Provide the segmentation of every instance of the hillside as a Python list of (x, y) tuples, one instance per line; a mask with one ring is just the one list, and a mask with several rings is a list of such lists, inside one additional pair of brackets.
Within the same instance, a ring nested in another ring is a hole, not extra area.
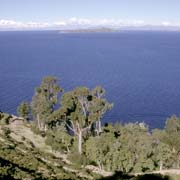
[(67, 160), (66, 154), (63, 154), (53, 151), (51, 147), (45, 144), (45, 138), (32, 132), (29, 124), (17, 124), (19, 125), (12, 124), (7, 125), (1, 125), (0, 128), (0, 178), (3, 179), (7, 178), (8, 179), (68, 179), (92, 179), (93, 175), (90, 174), (83, 170), (79, 169), (73, 168), (73, 164)]
[[(75, 166), (74, 164), (67, 159), (67, 154), (54, 151), (51, 147), (44, 142), (46, 138), (34, 133), (31, 129), (31, 124), (23, 122), (23, 123), (10, 122), (10, 124), (4, 125), (0, 124), (0, 178), (3, 179), (104, 179), (103, 177), (107, 176), (105, 179), (130, 179), (134, 180), (140, 178), (147, 177), (148, 173), (144, 174), (140, 173), (128, 175), (124, 175), (121, 173), (114, 174), (109, 172), (103, 171), (98, 170), (98, 167), (90, 165), (85, 167), (82, 166), (80, 167)], [(154, 174), (172, 175), (178, 180), (180, 174), (180, 170), (164, 170), (162, 171), (157, 171), (151, 172), (149, 176), (156, 178), (165, 179), (166, 177), (162, 178), (158, 175), (151, 175)]]

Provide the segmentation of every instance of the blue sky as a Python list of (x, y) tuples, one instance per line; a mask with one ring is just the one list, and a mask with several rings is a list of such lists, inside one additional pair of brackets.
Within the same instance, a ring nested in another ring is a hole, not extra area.
[[(5, 20), (0, 22), (2, 24), (8, 24), (8, 21), (12, 21), (9, 23), (15, 25), (15, 21), (19, 23), (19, 27), (23, 23), (38, 23), (36, 24), (46, 23), (46, 25), (58, 22), (60, 21), (60, 24), (67, 24), (73, 22), (70, 20), (74, 20), (73, 23), (82, 22), (85, 24), (88, 23), (100, 23), (100, 20), (104, 20), (108, 25), (108, 21), (112, 22), (117, 21), (129, 24), (136, 24), (136, 22), (140, 24), (144, 23), (147, 24), (159, 24), (164, 23), (165, 25), (172, 24), (180, 24), (180, 0), (0, 0), (0, 20)], [(80, 19), (82, 21), (77, 21)]]

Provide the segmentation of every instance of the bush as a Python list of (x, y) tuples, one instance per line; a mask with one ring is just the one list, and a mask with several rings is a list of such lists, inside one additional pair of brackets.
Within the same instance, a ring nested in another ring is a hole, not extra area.
[(2, 129), (5, 137), (8, 138), (10, 137), (11, 130), (9, 128), (5, 127), (2, 128)]
[(136, 180), (169, 180), (169, 178), (170, 177), (159, 174), (147, 174), (143, 175), (140, 175), (133, 179)]
[(35, 123), (33, 122), (31, 125), (31, 129), (35, 134), (40, 135), (41, 135), (41, 132)]
[(80, 155), (78, 152), (73, 152), (75, 153), (71, 153), (68, 157), (69, 160), (74, 163), (75, 167), (77, 168), (81, 168), (83, 166), (87, 165), (87, 159), (85, 155), (83, 154)]
[(1, 111), (0, 116), (0, 123), (1, 125), (5, 125), (9, 124), (9, 120), (11, 117), (12, 116), (6, 113), (2, 113)]
[(59, 128), (58, 128), (51, 130), (48, 131), (46, 137), (46, 144), (51, 146), (53, 150), (58, 151), (60, 151), (69, 152), (73, 145), (74, 139), (73, 141), (73, 136), (71, 136), (67, 133), (65, 128), (61, 127)]

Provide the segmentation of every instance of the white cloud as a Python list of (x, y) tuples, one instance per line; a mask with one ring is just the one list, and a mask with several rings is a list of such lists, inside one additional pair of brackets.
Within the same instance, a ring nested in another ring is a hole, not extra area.
[(58, 26), (66, 26), (68, 24), (64, 21), (57, 21), (59, 22), (54, 22), (53, 25)]
[[(142, 20), (129, 20), (115, 19), (111, 18), (111, 19), (106, 18), (100, 19), (93, 19), (83, 18), (71, 17), (73, 18), (66, 19), (62, 19), (58, 21), (50, 23), (44, 22), (26, 22), (26, 23), (18, 21), (4, 19), (0, 20), (0, 28), (7, 29), (44, 29), (42, 28), (47, 29), (65, 28), (80, 27), (78, 28), (89, 27), (101, 26), (108, 27), (115, 27), (132, 26), (136, 27), (139, 26), (148, 25), (152, 25), (154, 24), (147, 23)], [(155, 25), (170, 26), (178, 26), (180, 25), (169, 22), (165, 21)]]
[(3, 19), (1, 20), (0, 21), (0, 26), (3, 27), (19, 27), (23, 26), (23, 23), (11, 20), (7, 20)]
[(133, 22), (133, 25), (138, 26), (144, 25), (146, 23), (142, 20), (133, 20), (132, 24)]
[(92, 24), (92, 21), (89, 19), (77, 19), (77, 23), (80, 25), (88, 25)]
[(43, 28), (47, 28), (51, 26), (49, 23), (45, 23), (31, 22), (24, 23), (22, 22), (11, 20), (7, 20), (4, 19), (0, 20), (0, 28), (6, 28), (21, 29), (36, 29)]
[(160, 24), (163, 26), (167, 26), (176, 27), (180, 27), (180, 23), (174, 22), (165, 21)]
[(169, 22), (165, 21), (161, 23), (163, 26), (170, 26), (172, 24)]
[(68, 20), (71, 22), (77, 22), (78, 19), (75, 17), (73, 17)]
[(38, 29), (45, 28), (49, 28), (51, 25), (48, 23), (43, 23), (33, 22), (29, 22), (24, 24), (24, 28), (25, 28), (29, 29), (27, 28), (34, 29)]

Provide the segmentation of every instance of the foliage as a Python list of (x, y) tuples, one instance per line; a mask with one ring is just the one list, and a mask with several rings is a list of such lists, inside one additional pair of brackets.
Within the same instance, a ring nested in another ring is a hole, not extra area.
[(32, 109), (32, 112), (36, 121), (37, 121), (38, 128), (41, 130), (46, 130), (46, 126), (48, 119), (48, 118), (54, 110), (55, 107), (58, 101), (58, 97), (60, 92), (62, 92), (62, 89), (58, 84), (57, 78), (49, 76), (43, 79), (41, 85), (35, 90), (35, 94), (32, 99), (31, 105)]
[[(31, 146), (32, 141), (28, 142), (25, 138), (26, 143), (21, 143), (12, 138), (8, 138), (7, 137), (5, 142), (0, 141), (0, 179), (41, 179), (43, 180), (48, 179), (52, 180), (59, 179), (81, 179), (79, 176), (69, 171), (68, 172), (63, 169), (64, 163), (60, 158), (55, 157), (49, 153), (47, 153), (40, 151), (36, 148)], [(0, 134), (3, 139), (5, 138), (4, 135)], [(27, 141), (29, 145), (27, 147)]]
[[(92, 91), (85, 87), (79, 87), (77, 88), (64, 94), (61, 99), (61, 106), (59, 110), (58, 109), (59, 114), (58, 116), (60, 120), (61, 120), (65, 123), (69, 130), (70, 131), (78, 138), (78, 151), (80, 155), (82, 152), (82, 137), (85, 137), (90, 131), (92, 126), (94, 122), (100, 121), (104, 113), (112, 107), (112, 103), (111, 105), (107, 100), (103, 98), (104, 94), (104, 89), (100, 87), (97, 87), (94, 89)], [(97, 128), (99, 129), (96, 128), (98, 132), (100, 131), (100, 127)], [(57, 111), (56, 114), (58, 114)]]
[(9, 136), (11, 132), (11, 130), (7, 127), (2, 127), (3, 133), (6, 138), (9, 138)]
[(34, 133), (40, 135), (41, 133), (41, 132), (37, 125), (33, 120), (31, 123), (31, 126), (30, 127), (33, 132)]
[(19, 116), (24, 118), (28, 120), (29, 119), (30, 109), (30, 105), (26, 102), (22, 102), (19, 106), (17, 110), (17, 112)]
[(74, 140), (73, 137), (68, 134), (66, 129), (64, 128), (66, 127), (60, 126), (58, 127), (48, 131), (46, 137), (46, 143), (49, 145), (51, 145), (52, 149), (56, 151), (63, 151), (67, 153), (69, 152), (73, 145)]
[[(131, 175), (129, 175), (120, 171), (116, 171), (113, 175), (109, 177), (101, 178), (101, 180), (170, 180), (170, 178), (170, 177), (166, 175), (156, 174), (148, 174), (135, 176)], [(175, 180), (173, 179), (172, 179), (171, 180)]]
[(156, 138), (158, 140), (162, 142), (168, 146), (173, 154), (174, 154), (174, 160), (176, 159), (174, 166), (178, 168), (180, 167), (180, 118), (175, 117), (177, 116), (172, 116), (172, 117), (167, 119), (164, 130), (154, 130), (154, 135)]
[(104, 132), (100, 136), (92, 137), (87, 140), (85, 144), (86, 147), (85, 152), (87, 156), (91, 163), (95, 162), (99, 167), (100, 169), (104, 169), (110, 171), (114, 171), (116, 170), (128, 173), (129, 172), (141, 172), (150, 171), (158, 169), (161, 161), (165, 163), (167, 168), (168, 163), (172, 158), (172, 154), (170, 148), (164, 144), (160, 143), (154, 143), (154, 140), (150, 133), (149, 133), (147, 128), (143, 127), (138, 124), (133, 124), (131, 123), (124, 126), (118, 124), (114, 126), (110, 125), (104, 128)]
[(0, 125), (5, 125), (9, 124), (9, 120), (11, 117), (12, 116), (6, 113), (0, 112)]
[(72, 163), (73, 161), (73, 167), (77, 169), (81, 169), (83, 167), (84, 168), (88, 163), (87, 158), (84, 154), (80, 154), (76, 151), (72, 151), (68, 156), (68, 161), (69, 159)]

